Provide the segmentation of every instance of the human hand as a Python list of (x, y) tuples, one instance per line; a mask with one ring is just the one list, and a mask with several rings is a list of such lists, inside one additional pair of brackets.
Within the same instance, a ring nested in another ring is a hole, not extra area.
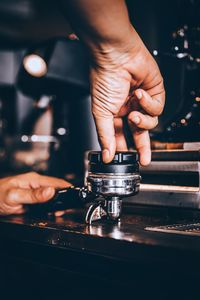
[[(165, 94), (163, 80), (158, 67), (155, 61), (137, 34), (137, 38), (133, 44), (131, 36), (124, 44), (126, 46), (110, 45), (101, 46), (101, 50), (97, 49), (93, 50), (93, 63), (91, 67), (91, 81), (92, 109), (102, 150), (104, 162), (111, 162), (116, 150), (123, 151), (127, 151), (127, 145), (124, 133), (123, 122), (123, 117), (127, 117), (132, 134), (136, 149), (139, 153), (141, 165), (149, 165), (151, 158), (150, 140), (148, 131), (156, 126), (158, 122), (158, 116), (162, 113), (165, 99)], [(134, 38), (137, 33), (134, 31)]]
[(23, 174), (15, 176), (8, 177), (0, 179), (0, 215), (21, 214), (25, 213), (24, 205), (29, 204), (41, 203), (45, 202), (49, 200), (53, 197), (55, 193), (55, 189), (60, 188), (64, 188), (70, 186), (70, 183), (66, 182), (65, 180), (53, 177), (43, 176), (38, 174), (34, 172)]
[(157, 118), (163, 109), (165, 95), (162, 76), (155, 61), (143, 43), (130, 21), (127, 6), (125, 0), (90, 0), (64, 1), (60, 0), (67, 15), (75, 31), (91, 53), (92, 60), (91, 71), (91, 81), (92, 109), (102, 150), (103, 159), (105, 163), (110, 162), (114, 156), (116, 150), (127, 150), (127, 145), (123, 130), (123, 117), (128, 117), (128, 120), (135, 144), (140, 156), (140, 163), (146, 166), (151, 160), (150, 141), (148, 131), (157, 125)]

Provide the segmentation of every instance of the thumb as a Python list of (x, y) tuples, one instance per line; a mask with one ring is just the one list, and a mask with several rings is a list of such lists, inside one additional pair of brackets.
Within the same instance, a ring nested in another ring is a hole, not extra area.
[(98, 135), (99, 140), (102, 150), (102, 156), (103, 160), (105, 163), (109, 163), (113, 158), (115, 154), (116, 148), (116, 143), (114, 125), (114, 118), (112, 114), (110, 113), (99, 115), (100, 114), (97, 115), (93, 112), (94, 117)]
[(43, 188), (31, 189), (23, 189), (19, 188), (11, 189), (8, 194), (7, 197), (7, 203), (12, 206), (18, 204), (32, 204), (45, 202), (49, 200), (53, 197), (55, 193), (55, 189), (52, 187), (41, 187)]
[(42, 187), (37, 189), (33, 189), (31, 190), (32, 194), (32, 198), (34, 204), (35, 203), (45, 202), (51, 199), (55, 194), (55, 188), (51, 187)]

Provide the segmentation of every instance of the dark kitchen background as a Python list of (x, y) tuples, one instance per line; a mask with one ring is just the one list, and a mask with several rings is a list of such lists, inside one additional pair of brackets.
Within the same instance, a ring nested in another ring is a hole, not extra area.
[[(75, 181), (82, 177), (84, 170), (84, 157), (87, 151), (93, 149), (99, 149), (95, 128), (90, 109), (89, 79), (88, 72), (89, 59), (86, 50), (79, 40), (73, 35), (73, 30), (67, 22), (60, 1), (18, 0), (0, 0), (0, 164), (1, 176), (12, 173), (34, 170), (41, 173), (65, 177), (71, 181)], [(200, 36), (200, 0), (183, 0), (165, 1), (153, 0), (131, 1), (127, 2), (131, 20), (147, 46), (158, 62), (164, 78), (167, 97), (165, 109), (158, 127), (151, 132), (152, 142), (152, 147), (161, 149), (169, 145), (176, 147), (183, 147), (187, 143), (194, 145), (200, 141)]]

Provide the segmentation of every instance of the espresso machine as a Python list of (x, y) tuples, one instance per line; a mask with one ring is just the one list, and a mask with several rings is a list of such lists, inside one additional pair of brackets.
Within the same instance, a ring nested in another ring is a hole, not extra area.
[[(89, 171), (84, 164), (84, 153), (92, 149), (100, 150), (90, 110), (89, 79), (89, 58), (86, 50), (80, 41), (71, 37), (54, 38), (41, 43), (32, 45), (20, 53), (20, 63), (17, 68), (15, 85), (24, 95), (28, 95), (32, 104), (32, 110), (24, 119), (18, 131), (18, 136), (22, 149), (16, 153), (16, 143), (11, 143), (6, 149), (4, 133), (1, 140), (7, 152), (15, 172), (34, 170), (41, 173), (65, 178), (78, 187), (69, 189), (72, 193), (76, 191), (79, 203), (92, 203), (86, 215), (86, 222), (90, 224), (93, 220), (102, 218), (120, 220), (121, 204), (134, 205), (188, 207), (199, 208), (199, 127), (200, 110), (199, 91), (199, 19), (199, 1), (189, 1), (176, 1), (173, 8), (165, 7), (172, 16), (175, 9), (178, 18), (173, 17), (171, 24), (166, 16), (163, 20), (157, 19), (159, 15), (157, 10), (161, 4), (157, 1), (150, 3), (148, 17), (152, 19), (152, 32), (161, 38), (161, 42), (147, 31), (146, 37), (142, 26), (134, 13), (138, 8), (138, 15), (143, 11), (140, 6), (149, 4), (127, 1), (131, 18), (133, 10), (134, 23), (147, 42), (150, 50), (159, 64), (166, 84), (167, 94), (166, 106), (158, 127), (150, 132), (152, 143), (152, 164), (148, 167), (138, 169), (138, 158), (136, 152), (124, 153), (117, 153), (110, 165), (103, 165), (100, 152), (89, 152)], [(44, 113), (51, 114), (51, 125), (48, 132), (42, 133), (33, 129), (40, 118)], [(57, 191), (57, 201), (52, 201), (50, 210), (56, 209), (54, 205), (62, 204), (61, 208), (65, 209), (65, 199), (69, 191)], [(168, 29), (159, 34), (160, 27), (153, 21), (164, 22), (166, 17), (168, 24), (162, 27)], [(36, 59), (41, 69), (37, 70), (31, 69), (31, 59)], [(34, 145), (34, 156), (28, 156), (28, 165), (22, 161), (30, 149), (33, 155), (32, 145)], [(42, 158), (38, 164), (39, 151), (37, 145), (42, 145)], [(86, 187), (80, 189), (84, 184), (84, 176), (86, 172)], [(140, 193), (133, 197), (139, 190), (140, 184)], [(76, 205), (74, 201), (71, 206)]]

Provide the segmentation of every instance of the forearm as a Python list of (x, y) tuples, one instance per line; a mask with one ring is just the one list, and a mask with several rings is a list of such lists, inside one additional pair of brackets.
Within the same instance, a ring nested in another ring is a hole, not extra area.
[(112, 46), (123, 47), (129, 40), (129, 44), (138, 45), (140, 39), (136, 32), (133, 28), (130, 22), (126, 5), (125, 0), (68, 0), (68, 1), (64, 0), (61, 2), (64, 4), (65, 10), (75, 31), (84, 42), (92, 51), (99, 50), (103, 50), (108, 47)]

